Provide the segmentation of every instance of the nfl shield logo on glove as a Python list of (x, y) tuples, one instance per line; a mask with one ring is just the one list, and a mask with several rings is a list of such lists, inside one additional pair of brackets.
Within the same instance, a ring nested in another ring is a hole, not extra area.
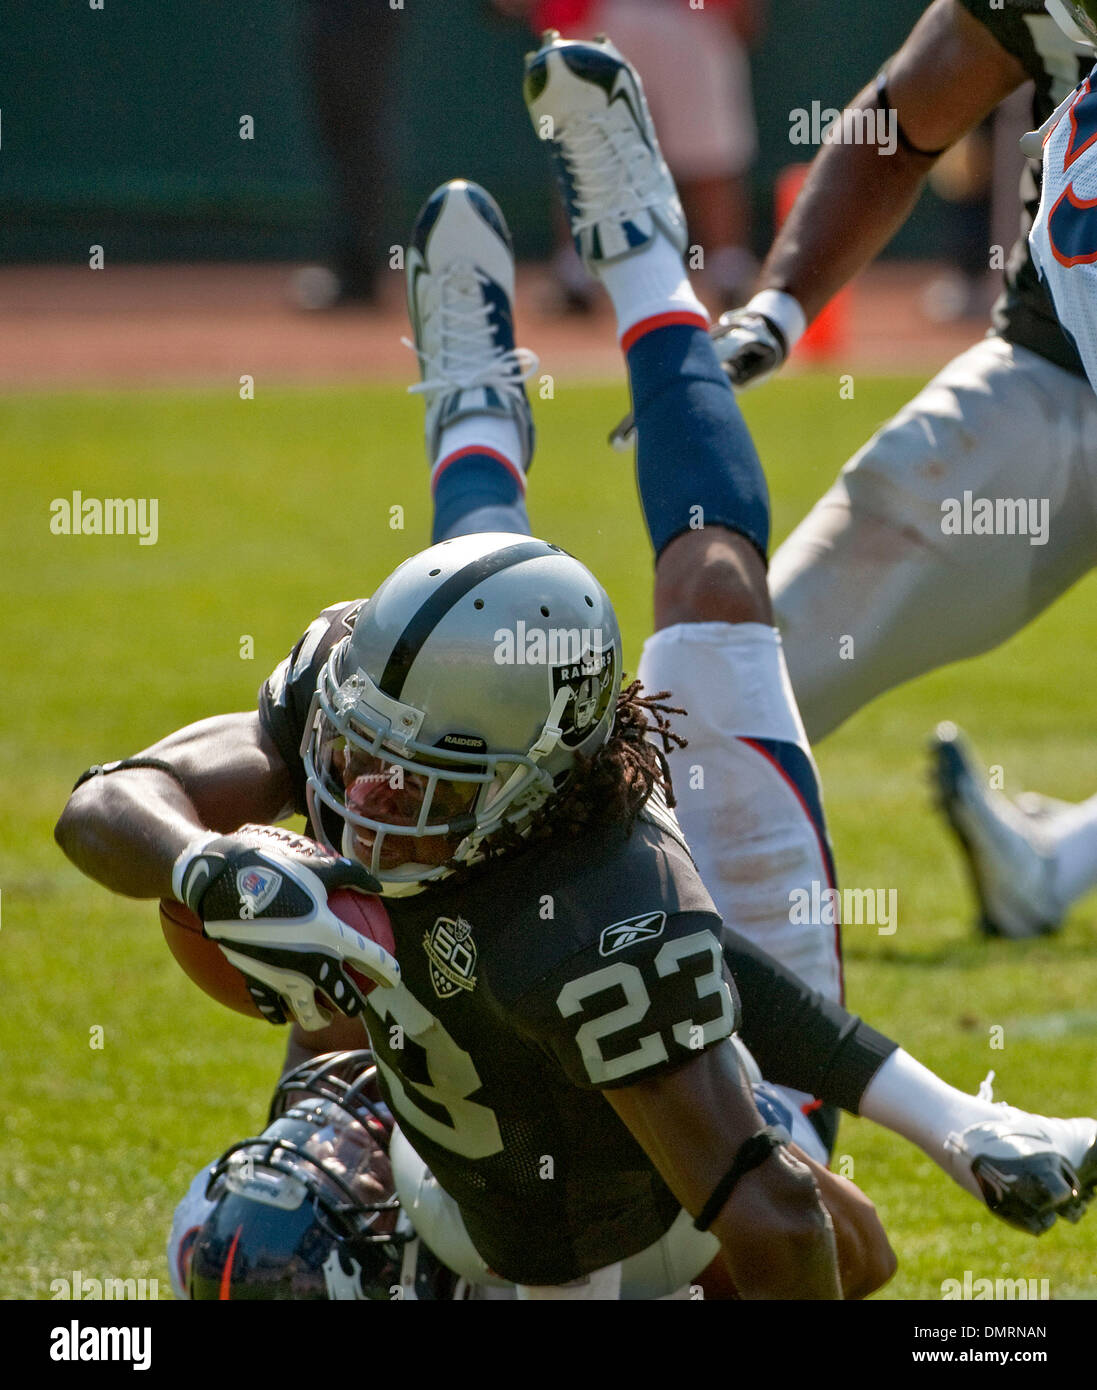
[(237, 870), (236, 883), (240, 901), (242, 918), (251, 918), (258, 914), (275, 899), (282, 884), (282, 876), (275, 871), (258, 866), (251, 866)]

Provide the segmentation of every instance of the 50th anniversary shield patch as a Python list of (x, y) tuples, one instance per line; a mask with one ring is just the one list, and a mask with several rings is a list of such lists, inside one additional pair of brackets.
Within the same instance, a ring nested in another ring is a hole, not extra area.
[(471, 925), (459, 915), (454, 919), (438, 917), (432, 928), (424, 935), (423, 943), (428, 959), (431, 984), (440, 999), (450, 998), (462, 989), (471, 991), (477, 984), (475, 973), (477, 950), (471, 934)]

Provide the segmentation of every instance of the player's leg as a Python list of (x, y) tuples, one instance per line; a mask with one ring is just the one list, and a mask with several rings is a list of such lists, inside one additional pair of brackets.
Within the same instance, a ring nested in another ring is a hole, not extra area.
[(776, 552), (769, 576), (792, 681), (809, 736), (815, 742), (881, 692), (941, 665), (989, 650), (1023, 627), (1097, 562), (1097, 489), (1094, 485), (1097, 398), (1087, 381), (998, 338), (986, 339), (951, 363), (853, 458), (832, 487)]
[(398, 1127), (394, 1127), (389, 1147), (393, 1182), (402, 1209), (425, 1244), (443, 1264), (473, 1285), (486, 1288), (513, 1289), (511, 1285), (492, 1273), (473, 1245), (457, 1204), (435, 1179), (424, 1162)]
[(1036, 798), (1042, 809), (1043, 828), (1053, 862), (1053, 893), (1055, 902), (1063, 914), (1075, 902), (1097, 887), (1097, 794), (1083, 802), (1073, 805), (1051, 802), (1044, 798)]
[(409, 314), (423, 379), (413, 390), (426, 398), (426, 439), (434, 506), (433, 541), (485, 531), (531, 533), (525, 506), (526, 475), (532, 459), (534, 432), (524, 382), (538, 364), (533, 354), (515, 347), (513, 322), (514, 262), (509, 233), (499, 208), (480, 186), (456, 179), (436, 189), (417, 217), (406, 260)]
[(992, 1100), (990, 1073), (974, 1097), (954, 1089), (900, 1048), (889, 1057), (862, 1095), (858, 1113), (916, 1144), (959, 1184), (1007, 1223), (1033, 1234), (1043, 1233), (1060, 1215), (1073, 1222), (1080, 1220), (1097, 1189), (1097, 1122), (1089, 1118), (1058, 1119), (1041, 1116)]
[(1072, 904), (1097, 886), (1097, 795), (1075, 806), (1028, 792), (1013, 800), (991, 787), (988, 777), (979, 770), (955, 724), (940, 725), (931, 744), (932, 774), (939, 804), (966, 855), (980, 908), (979, 927), (991, 936), (1024, 937), (1056, 930)]
[[(694, 295), (682, 262), (686, 228), (633, 72), (611, 46), (558, 44), (545, 47), (530, 63), (526, 97), (535, 123), (551, 118), (560, 175), (581, 252), (612, 298), (631, 383), (637, 427), (637, 485), (655, 552), (655, 637), (646, 644), (639, 674), (649, 690), (669, 689), (688, 713), (681, 726), (689, 748), (670, 755), (679, 816), (704, 880), (722, 914), (828, 995), (840, 995), (841, 975), (834, 922), (804, 921), (791, 909), (799, 892), (833, 887), (833, 871), (814, 766), (793, 700), (772, 618), (766, 580), (769, 509), (765, 480), (754, 446), (706, 332), (707, 315)], [(613, 81), (634, 96), (633, 107), (605, 101)]]
[(836, 883), (817, 773), (797, 710), (770, 607), (764, 556), (768, 539), (768, 500), (761, 466), (731, 390), (700, 328), (660, 325), (657, 314), (626, 327), (631, 316), (625, 266), (612, 266), (602, 274), (618, 308), (636, 415), (638, 488), (655, 552), (655, 634), (645, 645), (638, 675), (649, 690), (669, 689), (686, 713), (680, 724), (688, 746), (668, 754), (678, 815), (705, 883), (722, 915), (827, 996), (841, 997), (840, 949), (837, 925), (792, 910), (802, 894), (816, 902)]
[(665, 158), (680, 194), (690, 232), (691, 264), (717, 311), (747, 300), (759, 267), (750, 249), (750, 206), (749, 171), (758, 151), (748, 51), (723, 7), (671, 4), (638, 4), (633, 0), (598, 0), (578, 32), (567, 36), (586, 38), (607, 33), (640, 74)]

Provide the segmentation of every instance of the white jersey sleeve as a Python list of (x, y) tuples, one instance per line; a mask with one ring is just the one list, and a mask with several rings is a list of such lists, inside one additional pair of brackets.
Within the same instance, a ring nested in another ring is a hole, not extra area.
[(1040, 206), (1029, 236), (1035, 264), (1049, 291), (1061, 325), (1076, 346), (1091, 384), (1097, 391), (1097, 67), (1064, 106), (1043, 145), (1043, 182)]

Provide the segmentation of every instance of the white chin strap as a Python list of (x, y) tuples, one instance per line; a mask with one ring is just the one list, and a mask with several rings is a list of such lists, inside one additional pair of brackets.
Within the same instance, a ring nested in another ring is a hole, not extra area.
[[(431, 881), (390, 881), (380, 880), (380, 896), (387, 898), (402, 898), (416, 895), (424, 891), (431, 886)], [(428, 866), (420, 866), (410, 862), (400, 866), (398, 870), (411, 869), (424, 869)]]
[(1022, 153), (1026, 158), (1042, 160), (1043, 147), (1052, 131), (1077, 97), (1077, 91), (1072, 91), (1056, 108), (1037, 130), (1028, 132), (1019, 139), (1019, 147)]

